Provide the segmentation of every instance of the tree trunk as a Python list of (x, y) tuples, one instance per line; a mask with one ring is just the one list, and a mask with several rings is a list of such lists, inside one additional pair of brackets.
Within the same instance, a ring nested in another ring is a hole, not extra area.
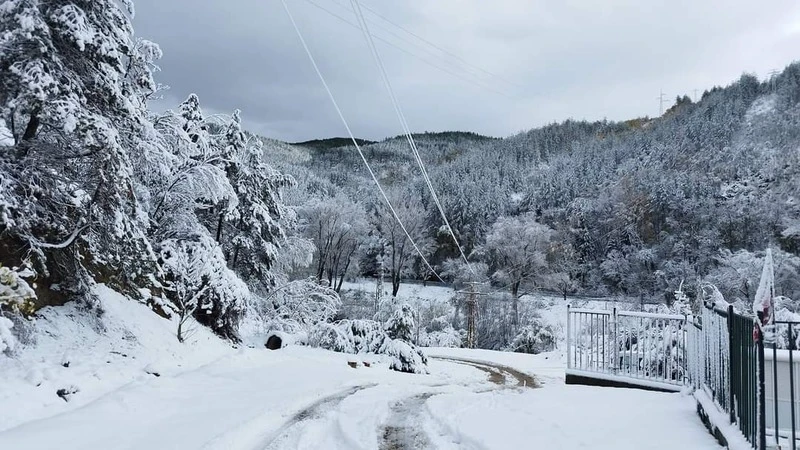
[(338, 293), (340, 292), (345, 277), (350, 264), (350, 259), (348, 258), (344, 268), (341, 272), (338, 283), (335, 288), (334, 290)]
[(237, 263), (239, 251), (240, 248), (237, 244), (234, 249), (233, 257), (232, 259), (232, 263), (231, 267), (235, 270)]
[(40, 120), (38, 116), (38, 111), (32, 114), (27, 125), (22, 138), (23, 141), (27, 141), (32, 139), (36, 136), (40, 124)]
[(318, 258), (317, 272), (316, 279), (321, 280), (323, 276), (325, 268), (325, 265), (322, 253), (320, 251), (319, 260)]
[(392, 297), (395, 298), (399, 290), (400, 284), (400, 276), (399, 272), (397, 273), (393, 273), (392, 276)]
[(222, 230), (224, 218), (224, 214), (220, 212), (218, 219), (218, 224), (215, 237), (216, 241), (220, 244), (222, 244), (221, 237), (222, 239)]
[(187, 312), (185, 311), (181, 311), (179, 317), (179, 319), (177, 331), (177, 338), (180, 343), (184, 342), (183, 330), (182, 329), (184, 323), (186, 319)]

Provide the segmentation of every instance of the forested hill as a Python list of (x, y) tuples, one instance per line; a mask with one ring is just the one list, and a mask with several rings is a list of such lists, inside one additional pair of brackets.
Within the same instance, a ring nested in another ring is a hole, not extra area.
[[(776, 249), (780, 294), (800, 299), (800, 277), (789, 275), (800, 271), (800, 76), (800, 64), (796, 63), (765, 82), (746, 74), (729, 86), (707, 90), (697, 102), (683, 96), (660, 118), (610, 122), (568, 121), (530, 130), (504, 139), (494, 139), (470, 133), (427, 133), (414, 136), (441, 202), (468, 255), (487, 264), (488, 273), (502, 275), (503, 268), (487, 254), (486, 239), (501, 216), (519, 216), (523, 223), (538, 222), (550, 228), (544, 263), (525, 279), (527, 284), (570, 290), (660, 298), (672, 293), (683, 279), (690, 286), (703, 279), (718, 284), (725, 294), (738, 298), (752, 295), (759, 268), (758, 259), (768, 245)], [(412, 230), (430, 253), (432, 265), (447, 272), (445, 261), (458, 255), (452, 240), (442, 229), (442, 223), (405, 139), (392, 138), (365, 146), (366, 155)], [(312, 152), (306, 162), (283, 169), (299, 178), (303, 199), (335, 198), (340, 210), (361, 211), (365, 241), (387, 236), (387, 214), (379, 206), (377, 192), (354, 148), (347, 146), (324, 152)], [(348, 270), (373, 271), (377, 243), (368, 242), (352, 253), (355, 259)], [(419, 263), (400, 271), (408, 276), (420, 278)]]

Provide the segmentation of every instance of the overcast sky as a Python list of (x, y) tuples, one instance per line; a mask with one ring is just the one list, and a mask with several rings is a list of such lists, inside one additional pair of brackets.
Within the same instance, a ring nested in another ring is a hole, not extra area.
[[(361, 0), (371, 30), (379, 39), (377, 45), (412, 131), (466, 130), (501, 137), (555, 121), (567, 119), (621, 119), (658, 114), (660, 89), (667, 97), (665, 108), (679, 95), (699, 93), (714, 85), (727, 84), (746, 71), (762, 78), (800, 57), (800, 3), (796, 0), (527, 0)], [(205, 110), (210, 113), (241, 109), (246, 128), (269, 137), (290, 141), (347, 135), (311, 65), (279, 0), (136, 0), (136, 35), (159, 43), (165, 54), (156, 80), (171, 87), (154, 108), (173, 108), (190, 93), (197, 93)], [(348, 0), (288, 0), (289, 6), (357, 138), (379, 139), (402, 132), (361, 31), (346, 22), (357, 23)]]

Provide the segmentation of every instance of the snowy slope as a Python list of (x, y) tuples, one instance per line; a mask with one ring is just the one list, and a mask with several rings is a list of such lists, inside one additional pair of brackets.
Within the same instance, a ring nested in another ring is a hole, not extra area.
[[(73, 302), (59, 308), (47, 307), (40, 311), (35, 323), (27, 327), (31, 334), (11, 358), (0, 353), (0, 404), (14, 406), (0, 408), (0, 431), (26, 421), (74, 409), (125, 384), (143, 383), (155, 377), (146, 372), (157, 372), (161, 375), (175, 375), (218, 359), (235, 351), (229, 344), (220, 340), (203, 327), (196, 326), (191, 339), (185, 344), (179, 344), (175, 336), (176, 325), (156, 315), (145, 306), (100, 285), (94, 289), (99, 298), (99, 305), (93, 308)], [(79, 389), (65, 401), (56, 395), (58, 389)]]

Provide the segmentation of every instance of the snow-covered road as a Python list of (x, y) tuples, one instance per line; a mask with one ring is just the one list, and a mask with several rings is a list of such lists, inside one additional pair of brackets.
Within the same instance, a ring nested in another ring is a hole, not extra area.
[[(678, 395), (619, 389), (565, 386), (558, 354), (532, 356), (483, 351), (431, 349), (430, 354), (445, 358), (462, 358), (472, 362), (431, 358), (431, 375), (408, 375), (390, 371), (383, 365), (353, 369), (346, 364), (354, 356), (301, 347), (292, 347), (278, 351), (246, 349), (190, 372), (135, 381), (71, 411), (19, 425), (0, 433), (0, 448), (5, 449), (346, 449), (398, 449), (402, 448), (479, 449), (531, 448), (554, 449), (594, 448), (599, 449), (719, 449), (696, 416), (690, 399)], [(541, 388), (529, 388), (534, 375)]]
[[(543, 449), (719, 449), (696, 416), (692, 400), (684, 395), (565, 385), (563, 357), (559, 352), (537, 355), (462, 349), (428, 349), (430, 375), (399, 374), (367, 357), (335, 353), (307, 347), (292, 346), (276, 351), (254, 348), (235, 349), (199, 327), (191, 343), (177, 343), (172, 323), (159, 318), (145, 307), (107, 290), (101, 290), (104, 312), (102, 326), (93, 326), (92, 315), (74, 305), (44, 310), (38, 320), (37, 346), (12, 359), (0, 359), (0, 450), (217, 449), (399, 449), (403, 448), (478, 449), (538, 448)], [(73, 386), (78, 390), (65, 401), (56, 395), (57, 390)], [(350, 368), (348, 362), (371, 362), (371, 367)]]

